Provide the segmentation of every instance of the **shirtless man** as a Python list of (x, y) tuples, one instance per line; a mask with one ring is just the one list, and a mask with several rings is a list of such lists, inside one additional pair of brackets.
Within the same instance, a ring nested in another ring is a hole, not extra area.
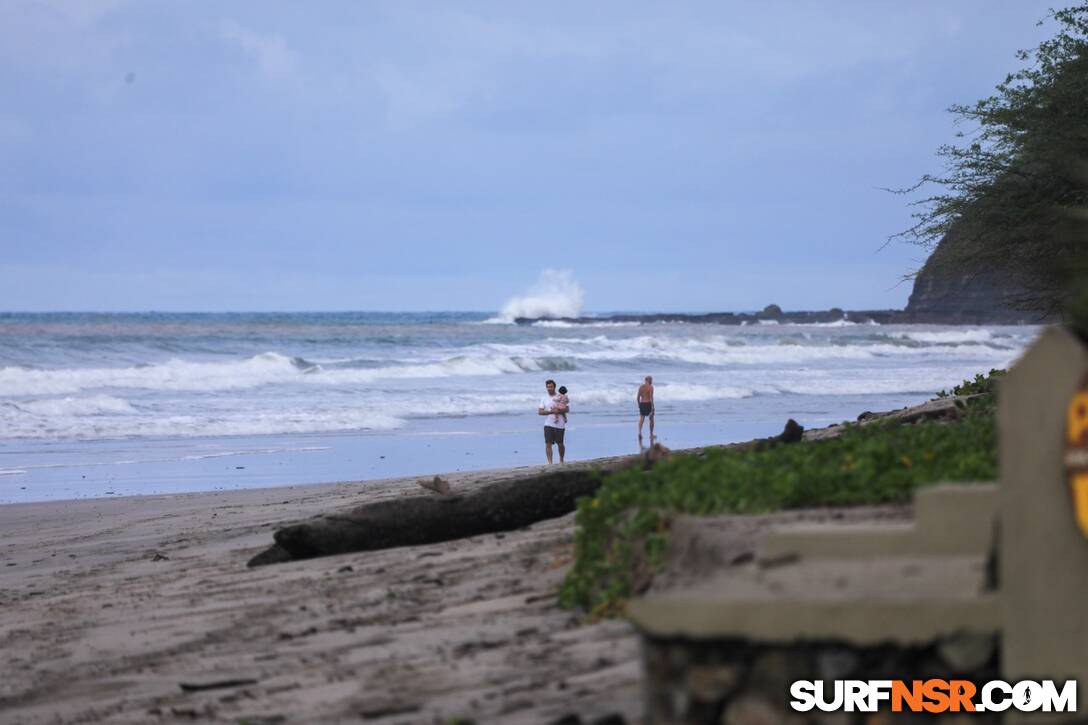
[(648, 416), (649, 420), (649, 427), (651, 439), (654, 437), (654, 392), (652, 376), (646, 376), (642, 385), (638, 388), (637, 399), (639, 410), (638, 436), (641, 441), (644, 421)]
[(565, 457), (565, 440), (566, 415), (569, 411), (569, 406), (564, 405), (556, 400), (556, 385), (554, 380), (549, 379), (545, 382), (547, 395), (541, 399), (538, 409), (538, 415), (545, 416), (544, 434), (546, 455), (548, 464), (553, 463), (553, 455), (552, 448), (553, 444), (557, 445), (559, 454), (559, 461), (563, 464)]

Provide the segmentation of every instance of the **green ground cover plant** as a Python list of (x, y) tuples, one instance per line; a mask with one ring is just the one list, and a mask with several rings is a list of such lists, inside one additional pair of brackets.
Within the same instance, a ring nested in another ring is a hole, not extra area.
[(861, 425), (849, 424), (838, 438), (758, 449), (711, 449), (702, 457), (680, 455), (647, 471), (631, 469), (608, 476), (595, 496), (579, 500), (576, 517), (575, 560), (560, 590), (561, 605), (586, 609), (595, 616), (607, 616), (620, 612), (639, 580), (662, 565), (668, 542), (668, 523), (672, 514), (705, 515), (764, 512), (815, 506), (840, 506), (907, 501), (916, 487), (943, 481), (983, 481), (997, 478), (996, 426), (993, 411), (992, 381), (1004, 371), (992, 371), (954, 388), (953, 395), (984, 393), (966, 403), (959, 417), (904, 426), (893, 421)]
[(993, 393), (996, 381), (1005, 374), (1006, 370), (991, 369), (987, 376), (977, 372), (973, 380), (965, 380), (960, 384), (953, 387), (951, 391), (942, 390), (936, 394), (940, 398), (952, 396), (962, 396)]

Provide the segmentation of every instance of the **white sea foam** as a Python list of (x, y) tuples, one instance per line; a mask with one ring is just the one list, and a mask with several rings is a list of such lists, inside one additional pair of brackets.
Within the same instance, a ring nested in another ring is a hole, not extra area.
[[(671, 383), (655, 385), (655, 399), (659, 402), (668, 402), (672, 401), (685, 402), (747, 398), (761, 391), (751, 388), (722, 385), (715, 386), (702, 384)], [(769, 389), (763, 387), (764, 392)]]
[(163, 363), (129, 367), (105, 368), (77, 368), (50, 370), (10, 367), (0, 368), (0, 396), (51, 395), (75, 393), (84, 390), (107, 388), (121, 388), (184, 391), (210, 391), (254, 388), (298, 375), (302, 371), (290, 358), (271, 351), (245, 359), (226, 362), (199, 362), (173, 359)]
[(930, 331), (910, 331), (893, 333), (888, 336), (890, 337), (932, 344), (951, 344), (955, 345), (969, 343), (986, 343), (994, 341), (994, 336), (991, 331), (984, 329), (966, 329), (964, 330)]
[(640, 335), (629, 337), (558, 337), (513, 344), (497, 343), (477, 344), (457, 349), (440, 349), (422, 357), (374, 367), (326, 367), (271, 351), (239, 360), (212, 362), (174, 360), (148, 365), (111, 368), (78, 368), (49, 370), (8, 367), (0, 369), (0, 396), (32, 399), (14, 402), (25, 410), (43, 415), (97, 415), (130, 413), (130, 402), (106, 391), (130, 390), (201, 393), (249, 390), (286, 385), (327, 386), (364, 385), (382, 381), (503, 376), (531, 372), (578, 369), (584, 366), (614, 363), (662, 362), (711, 366), (801, 364), (806, 362), (940, 357), (1006, 357), (1021, 341), (995, 338), (988, 330), (895, 333), (883, 342), (836, 344), (831, 340), (757, 337), (744, 340), (735, 335), (706, 335), (695, 337)]
[(776, 392), (803, 395), (823, 396), (852, 395), (881, 395), (915, 393), (931, 396), (937, 386), (931, 379), (902, 376), (871, 378), (840, 378), (815, 376), (809, 379), (799, 377), (778, 381), (774, 386)]
[[(224, 362), (193, 362), (174, 360), (159, 364), (124, 368), (86, 368), (47, 370), (8, 367), (0, 369), (0, 396), (32, 396), (66, 394), (103, 389), (133, 389), (184, 392), (210, 392), (252, 389), (270, 385), (293, 383), (317, 385), (365, 383), (383, 379), (397, 379), (500, 375), (541, 369), (540, 364), (532, 359), (497, 355), (482, 357), (454, 356), (440, 361), (369, 368), (328, 370), (319, 365), (301, 366), (290, 358), (271, 351), (244, 360)], [(124, 401), (104, 395), (95, 399), (44, 401), (31, 405), (46, 406), (64, 405), (107, 408), (111, 405), (121, 406)]]
[[(805, 326), (830, 328), (851, 327), (857, 327), (860, 323), (844, 319), (827, 322), (806, 323)], [(872, 320), (868, 321), (873, 324), (878, 324)]]
[[(934, 354), (945, 356), (993, 356), (995, 349), (985, 345), (963, 345), (955, 347), (938, 347), (910, 346), (891, 343), (879, 343), (863, 345), (805, 344), (790, 342), (779, 344), (745, 344), (735, 338), (712, 336), (697, 338), (665, 338), (646, 335), (627, 338), (610, 338), (603, 336), (588, 338), (551, 338), (555, 344), (566, 346), (560, 350), (575, 361), (628, 362), (640, 360), (688, 363), (717, 366), (760, 364), (793, 364), (811, 361), (836, 360), (870, 360), (876, 358), (916, 358)], [(514, 353), (515, 349), (507, 348), (507, 352)]]
[(32, 400), (19, 403), (18, 407), (29, 413), (41, 416), (85, 416), (130, 413), (134, 412), (132, 406), (125, 400), (106, 395), (93, 395), (80, 398), (68, 397), (57, 399), (48, 399)]
[[(635, 388), (647, 372), (656, 376), (658, 401), (674, 415), (733, 413), (737, 410), (779, 410), (742, 402), (753, 396), (874, 396), (933, 393), (983, 369), (1008, 366), (1039, 328), (906, 326), (860, 327), (851, 321), (799, 326), (642, 325), (601, 321), (580, 324), (548, 319), (535, 327), (485, 328), (461, 322), (392, 322), (319, 329), (308, 322), (295, 333), (260, 325), (244, 326), (235, 338), (174, 344), (166, 360), (161, 345), (107, 339), (97, 348), (48, 340), (0, 370), (0, 438), (91, 439), (126, 437), (197, 437), (420, 429), (422, 420), (465, 417), (464, 429), (493, 430), (497, 422), (470, 420), (486, 416), (521, 417), (520, 425), (537, 424), (535, 412), (545, 377), (554, 377), (571, 389), (572, 410), (580, 422), (631, 410)], [(27, 465), (11, 460), (6, 470), (27, 470)], [(441, 431), (456, 424), (445, 422), (433, 425)], [(877, 410), (880, 399), (862, 403)]]
[[(0, 424), (9, 438), (94, 438), (228, 436), (272, 434), (391, 430), (402, 427), (408, 419), (488, 416), (493, 415), (533, 415), (540, 396), (524, 386), (517, 392), (455, 390), (445, 394), (431, 390), (384, 393), (376, 391), (360, 397), (348, 395), (335, 405), (307, 406), (304, 393), (287, 400), (268, 399), (256, 402), (221, 399), (216, 407), (194, 406), (182, 413), (166, 415), (129, 408), (129, 415), (87, 416), (58, 411), (52, 416), (35, 415), (19, 408), (0, 408)], [(661, 402), (704, 401), (745, 398), (758, 392), (753, 388), (731, 385), (683, 383), (668, 383), (657, 386)], [(629, 383), (573, 387), (572, 398), (574, 412), (586, 412), (626, 404), (631, 400), (634, 380)], [(237, 455), (237, 451), (198, 453), (198, 459)], [(775, 393), (772, 388), (764, 388), (762, 392)]]
[(225, 413), (221, 411), (195, 411), (186, 415), (137, 415), (96, 419), (90, 422), (85, 417), (59, 416), (45, 420), (13, 417), (9, 414), (0, 414), (0, 421), (5, 431), (5, 438), (75, 438), (92, 439), (138, 437), (188, 437), (254, 435), (316, 432), (392, 430), (403, 425), (403, 419), (382, 413), (354, 409), (322, 410), (270, 406), (262, 410), (243, 409)]

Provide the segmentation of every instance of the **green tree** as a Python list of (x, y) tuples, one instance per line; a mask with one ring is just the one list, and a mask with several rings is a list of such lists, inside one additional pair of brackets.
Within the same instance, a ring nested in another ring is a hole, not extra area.
[(1085, 280), (1088, 210), (1088, 7), (1088, 2), (1048, 14), (1058, 25), (1058, 33), (1032, 50), (1018, 52), (1017, 58), (1027, 65), (1006, 77), (993, 95), (970, 105), (954, 105), (950, 110), (965, 129), (957, 133), (957, 142), (939, 147), (938, 156), (944, 161), (945, 173), (924, 176), (917, 184), (898, 193), (909, 193), (936, 185), (940, 190), (915, 202), (914, 226), (895, 236), (931, 250), (946, 239), (935, 261), (954, 270), (973, 272), (1000, 272), (1009, 284), (1008, 304), (1050, 316), (1068, 307)]

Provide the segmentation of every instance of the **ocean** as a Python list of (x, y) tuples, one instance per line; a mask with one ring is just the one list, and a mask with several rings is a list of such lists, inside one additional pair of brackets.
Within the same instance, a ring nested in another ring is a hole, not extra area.
[(637, 452), (635, 393), (644, 375), (655, 377), (659, 441), (673, 449), (776, 434), (791, 416), (807, 428), (853, 419), (860, 413), (913, 405), (977, 373), (1010, 365), (1040, 331), (1038, 327), (834, 324), (730, 326), (674, 323), (570, 323), (550, 321), (521, 326), (491, 313), (92, 313), (0, 313), (0, 503), (294, 485), (543, 463), (542, 424), (535, 411), (548, 377), (570, 388), (569, 460)]

